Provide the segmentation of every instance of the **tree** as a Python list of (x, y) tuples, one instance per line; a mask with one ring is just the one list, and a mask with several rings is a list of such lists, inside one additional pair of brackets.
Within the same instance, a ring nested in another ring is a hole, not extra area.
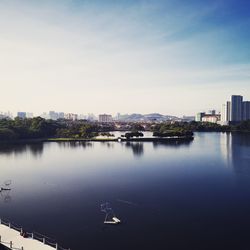
[(141, 132), (135, 131), (137, 132), (131, 132), (125, 133), (125, 137), (128, 139), (132, 137), (142, 137), (145, 135)]
[(144, 127), (140, 124), (138, 123), (134, 123), (133, 125), (132, 123), (131, 130), (132, 132), (145, 131)]
[(0, 140), (12, 140), (17, 139), (17, 136), (13, 130), (5, 128), (0, 128)]

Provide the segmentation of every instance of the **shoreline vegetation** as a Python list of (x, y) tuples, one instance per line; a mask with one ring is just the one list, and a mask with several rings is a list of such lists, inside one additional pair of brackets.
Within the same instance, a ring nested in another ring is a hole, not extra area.
[[(239, 132), (250, 133), (250, 121), (246, 121), (234, 126), (223, 126), (211, 123), (191, 122), (177, 122), (173, 123), (169, 122), (148, 124), (138, 123), (127, 123), (126, 130), (122, 130), (125, 134), (118, 138), (115, 138), (111, 131), (122, 131), (116, 128), (114, 124), (102, 124), (95, 122), (89, 122), (85, 120), (76, 121), (60, 120), (55, 121), (51, 120), (46, 120), (40, 117), (34, 117), (36, 118), (24, 119), (16, 118), (13, 120), (8, 120), (6, 119), (0, 120), (0, 143), (4, 143), (9, 142), (14, 143), (37, 142), (50, 142), (54, 141), (58, 142), (63, 141), (98, 141), (102, 142), (109, 141), (178, 141), (186, 141), (193, 140), (194, 132)], [(144, 137), (143, 131), (151, 131), (153, 136), (151, 137)]]

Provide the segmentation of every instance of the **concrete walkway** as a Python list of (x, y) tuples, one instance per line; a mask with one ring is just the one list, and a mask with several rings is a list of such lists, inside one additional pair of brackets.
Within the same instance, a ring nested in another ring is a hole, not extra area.
[[(8, 227), (8, 226), (1, 224), (0, 225), (0, 236), (1, 238), (0, 243), (10, 249), (23, 250), (55, 250), (56, 248), (46, 245), (39, 241), (35, 239), (29, 238), (25, 238), (20, 235), (20, 232)], [(12, 242), (12, 247), (11, 249), (10, 242)]]

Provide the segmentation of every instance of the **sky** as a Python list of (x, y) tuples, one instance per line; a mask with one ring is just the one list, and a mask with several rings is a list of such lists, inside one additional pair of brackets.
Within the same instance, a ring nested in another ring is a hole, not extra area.
[(220, 110), (221, 104), (230, 99), (231, 94), (242, 94), (245, 100), (250, 100), (250, 0), (154, 0), (150, 1), (142, 0), (45, 0), (41, 1), (29, 0), (0, 0), (0, 111), (27, 111), (38, 115), (45, 111), (53, 110), (83, 114), (92, 113), (140, 113), (145, 114), (155, 112), (176, 116), (193, 115), (198, 112), (213, 109)]

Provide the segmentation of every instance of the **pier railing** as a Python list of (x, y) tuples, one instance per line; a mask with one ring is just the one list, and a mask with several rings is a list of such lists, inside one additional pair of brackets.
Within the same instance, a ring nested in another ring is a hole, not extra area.
[[(70, 248), (64, 248), (57, 243), (52, 239), (48, 237), (37, 232), (28, 232), (24, 231), (23, 228), (16, 225), (12, 223), (0, 219), (0, 224), (7, 226), (11, 229), (13, 229), (21, 233), (22, 235), (24, 232), (28, 239), (29, 238), (40, 241), (41, 242), (54, 248), (56, 249), (54, 250), (70, 250)], [(7, 245), (11, 247), (8, 248), (15, 250), (25, 250), (24, 247), (18, 248), (14, 247), (12, 241), (8, 242), (2, 241), (2, 238), (0, 234), (0, 244), (2, 243)]]

